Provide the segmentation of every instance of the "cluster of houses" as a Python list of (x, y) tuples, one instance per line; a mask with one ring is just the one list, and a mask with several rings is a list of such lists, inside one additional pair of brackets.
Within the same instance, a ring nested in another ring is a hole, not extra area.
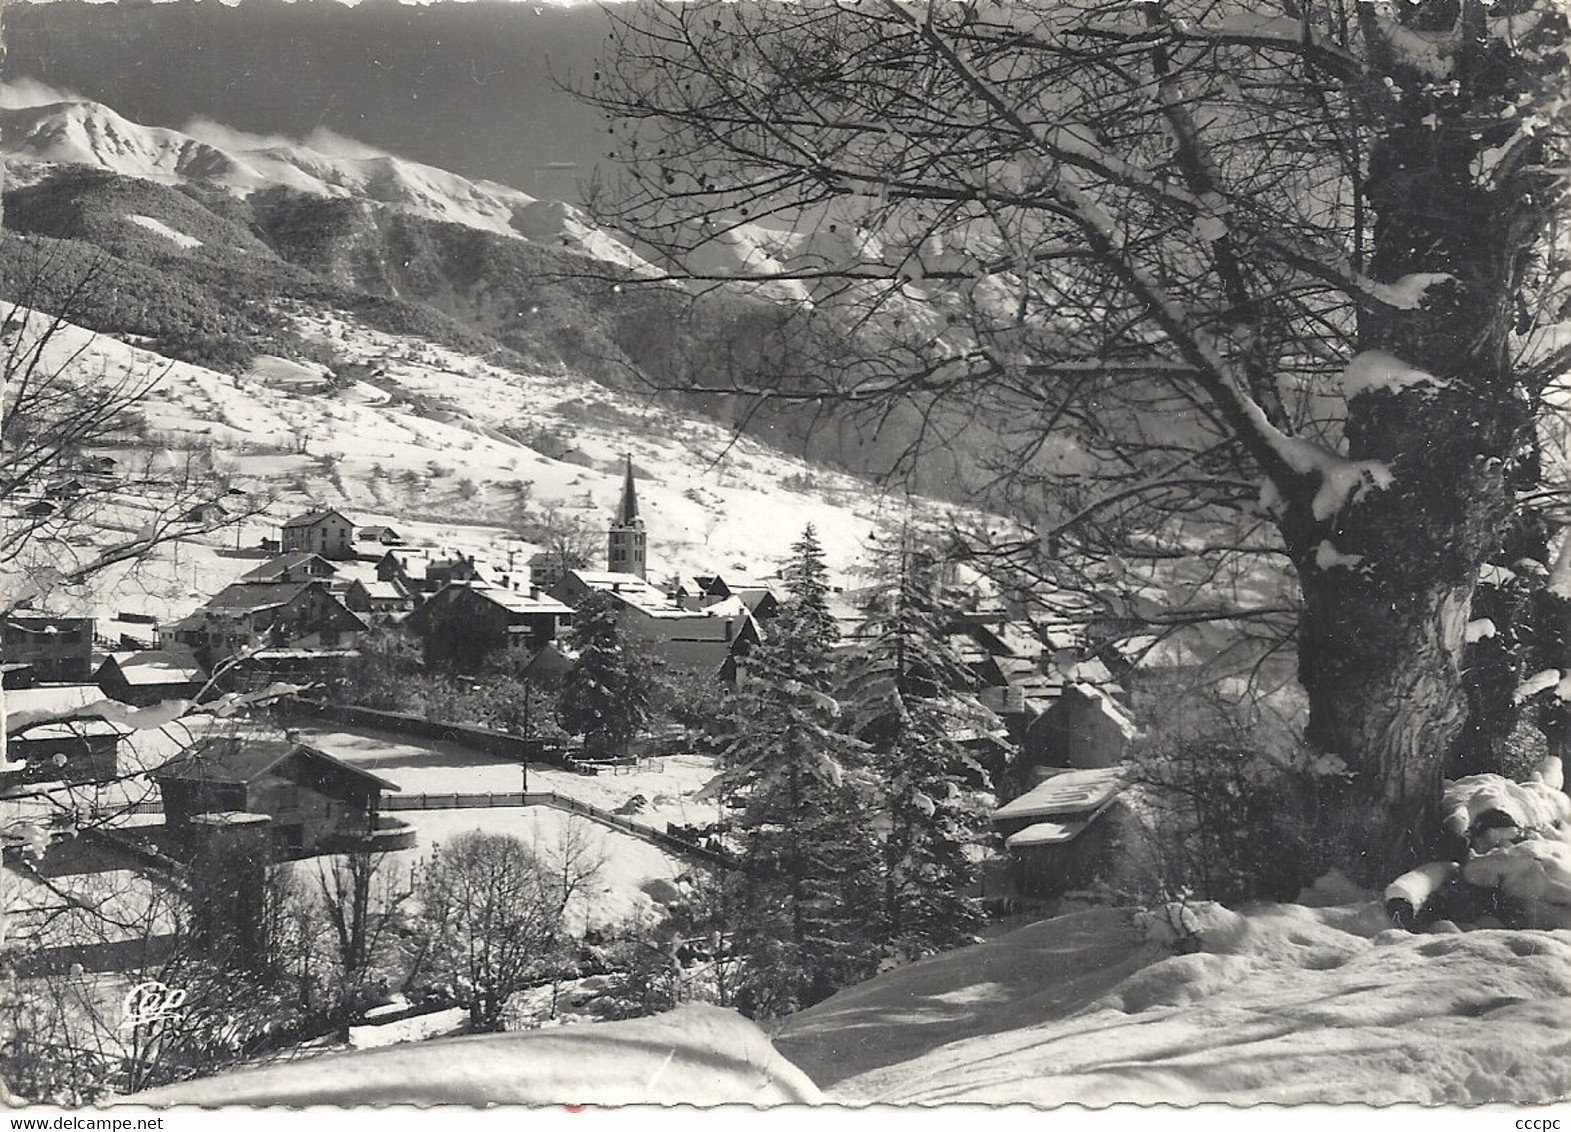
[[(159, 626), (156, 648), (105, 650), (90, 616), (30, 610), (4, 621), (4, 682), (10, 708), (76, 705), (105, 696), (137, 706), (272, 683), (332, 680), (356, 663), (358, 638), (377, 626), (394, 626), (420, 640), (427, 665), (471, 672), (504, 649), (531, 675), (556, 679), (573, 665), (564, 632), (586, 600), (597, 593), (614, 598), (623, 630), (671, 667), (732, 684), (779, 608), (780, 595), (770, 581), (731, 574), (680, 576), (658, 586), (648, 578), (648, 539), (629, 460), (618, 508), (607, 532), (606, 570), (574, 568), (541, 554), (528, 562), (488, 563), (433, 547), (412, 545), (390, 526), (358, 526), (339, 509), (314, 509), (289, 519), (265, 549), (275, 552), (173, 624)], [(1043, 633), (997, 606), (983, 605), (955, 614), (947, 632), (971, 670), (999, 726), (962, 736), (991, 765), (1002, 802), (993, 820), (1008, 844), (1012, 883), (1022, 891), (1040, 893), (1081, 885), (1096, 866), (1106, 827), (1100, 820), (1118, 796), (1124, 750), (1135, 733), (1118, 675), (1088, 653), (1077, 632)], [(332, 851), (346, 825), (384, 837), (403, 836), (377, 812), (381, 790), (397, 788), (305, 745), (290, 743), (253, 751), (187, 752), (158, 771), (170, 824), (189, 824), (227, 813), (228, 837), (261, 815), (284, 850), (294, 854)], [(26, 759), (30, 772), (86, 782), (112, 778), (121, 734), (113, 723), (37, 729), (12, 742), (12, 759)], [(858, 593), (837, 590), (831, 597), (847, 643), (855, 645), (863, 624)]]

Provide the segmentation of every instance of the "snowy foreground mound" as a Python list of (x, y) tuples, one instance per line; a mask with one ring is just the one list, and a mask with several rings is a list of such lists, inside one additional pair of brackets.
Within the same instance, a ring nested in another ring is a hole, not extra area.
[(1014, 1102), (1040, 1105), (1198, 1102), (1539, 1103), (1571, 1095), (1571, 930), (1407, 933), (1390, 927), (1378, 902), (1324, 908), (1273, 904), (1239, 915), (1209, 904), (1169, 917), (1100, 908), (1036, 923), (994, 941), (889, 972), (789, 1019), (772, 1046), (752, 1023), (719, 1008), (692, 1005), (659, 1017), (521, 1033), (438, 1040), (272, 1066), (135, 1095), (135, 1104), (701, 1104)]
[(1088, 911), (1033, 924), (987, 944), (933, 958), (852, 988), (788, 1020), (775, 1045), (840, 1103), (931, 1104), (958, 1102), (1103, 1105), (1121, 1102), (1538, 1103), (1571, 1095), (1571, 931), (1499, 931), (1417, 935), (1390, 928), (1378, 903), (1338, 907), (1264, 906), (1243, 916), (1205, 905), (1189, 925), (1200, 932), (1199, 952), (1176, 956), (1162, 941), (1166, 927), (1113, 909)]
[(265, 1105), (462, 1104), (750, 1104), (815, 1103), (823, 1098), (805, 1075), (778, 1055), (755, 1025), (733, 1013), (709, 1006), (687, 1006), (666, 1015), (624, 1022), (448, 1039), (326, 1057), (231, 1074), (137, 1094), (126, 1103), (154, 1105)]

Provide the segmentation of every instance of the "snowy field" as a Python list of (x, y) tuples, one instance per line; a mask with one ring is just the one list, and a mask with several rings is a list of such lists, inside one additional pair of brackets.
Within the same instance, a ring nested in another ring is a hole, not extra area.
[[(458, 810), (398, 811), (391, 815), (414, 826), (420, 839), (416, 847), (393, 854), (393, 866), (401, 872), (429, 857), (432, 847), (471, 829), (517, 836), (535, 846), (546, 859), (575, 831), (585, 839), (589, 853), (605, 861), (592, 893), (568, 910), (572, 928), (613, 926), (652, 908), (644, 889), (652, 881), (672, 881), (689, 867), (686, 863), (645, 842), (574, 815), (548, 807), (501, 807)], [(397, 784), (402, 793), (507, 793), (522, 789), (521, 765), (450, 743), (367, 730), (307, 729), (299, 731), (301, 740)], [(712, 760), (694, 756), (674, 756), (630, 774), (586, 776), (533, 764), (528, 771), (530, 791), (552, 791), (612, 812), (635, 795), (642, 794), (651, 804), (630, 819), (663, 831), (667, 822), (694, 824), (716, 820), (716, 806), (691, 800), (714, 773)], [(307, 860), (299, 866), (314, 874), (315, 865)]]
[[(516, 792), (524, 788), (521, 764), (440, 740), (429, 740), (370, 729), (299, 728), (300, 740), (398, 784), (402, 793), (451, 793)], [(697, 802), (693, 798), (716, 773), (712, 757), (676, 754), (637, 768), (619, 768), (591, 776), (532, 763), (528, 770), (528, 790), (558, 793), (612, 812), (640, 794), (650, 803), (630, 819), (662, 830), (666, 823), (703, 824), (718, 820), (720, 810), (714, 802)]]

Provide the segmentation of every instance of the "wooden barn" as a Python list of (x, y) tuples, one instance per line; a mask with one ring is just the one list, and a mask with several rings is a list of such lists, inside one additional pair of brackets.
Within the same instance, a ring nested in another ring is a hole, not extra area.
[(217, 815), (246, 815), (251, 825), (264, 818), (269, 825), (275, 851), (282, 857), (301, 857), (348, 851), (360, 846), (399, 850), (414, 844), (414, 830), (380, 814), (383, 792), (399, 790), (395, 784), (303, 743), (238, 737), (203, 738), (152, 773), (161, 793), (168, 830), (188, 846), (197, 846)]
[(83, 683), (8, 689), (5, 693), (7, 744), (7, 761), (25, 766), (0, 773), (0, 784), (62, 781), (74, 783), (107, 782), (117, 776), (119, 747), (125, 733), (121, 728), (101, 718), (75, 716), (80, 710), (105, 698), (97, 686)]
[(1051, 896), (1088, 885), (1097, 878), (1108, 863), (1112, 823), (1102, 819), (1123, 789), (1121, 766), (1080, 770), (1067, 769), (1052, 773), (1033, 788), (994, 811), (990, 819), (1008, 849), (1008, 877), (1011, 888), (1019, 895)]
[(128, 704), (146, 706), (166, 700), (195, 699), (205, 686), (206, 676), (191, 649), (184, 646), (173, 645), (160, 649), (112, 653), (99, 667), (95, 675), (98, 686), (106, 696)]

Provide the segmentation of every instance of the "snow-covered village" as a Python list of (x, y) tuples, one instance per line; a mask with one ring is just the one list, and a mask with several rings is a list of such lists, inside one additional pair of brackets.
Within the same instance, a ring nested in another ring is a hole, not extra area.
[(1571, 1090), (1571, 247), (1566, 238), (1571, 17), (1555, 0), (1026, 0), (998, 3), (640, 0), (604, 4), (32, 1), (7, 5), (0, 91), (0, 426), (0, 1087), (10, 1106), (721, 1105), (1565, 1105)]

